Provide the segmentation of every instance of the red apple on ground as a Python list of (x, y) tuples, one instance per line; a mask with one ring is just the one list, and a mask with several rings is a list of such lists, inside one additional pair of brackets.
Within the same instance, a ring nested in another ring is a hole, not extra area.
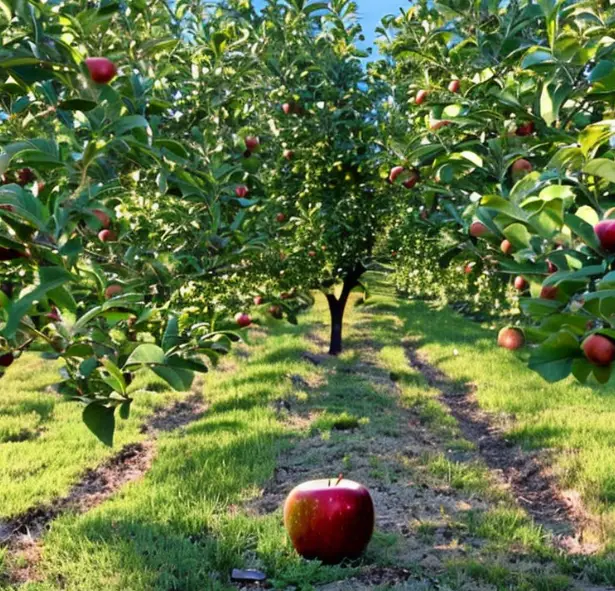
[(469, 230), (469, 234), (473, 237), (479, 238), (489, 233), (488, 229), (482, 222), (478, 221), (474, 221), (470, 226)]
[(0, 366), (3, 367), (7, 368), (13, 363), (14, 359), (13, 353), (12, 352), (8, 352), (1, 355), (0, 356)]
[(521, 348), (525, 343), (525, 339), (522, 331), (513, 327), (505, 327), (499, 331), (497, 342), (498, 346), (511, 350), (515, 350)]
[(238, 198), (245, 198), (248, 194), (249, 190), (247, 186), (245, 185), (240, 185), (235, 188), (235, 192)]
[(85, 59), (85, 64), (90, 74), (91, 79), (95, 82), (101, 84), (106, 84), (112, 80), (117, 74), (117, 69), (113, 62), (106, 58), (102, 57), (94, 57)]
[(615, 252), (615, 219), (608, 219), (598, 222), (594, 227), (594, 231), (599, 241), (602, 248), (609, 253)]
[(502, 252), (506, 255), (510, 254), (513, 250), (513, 246), (511, 242), (506, 239), (501, 242), (500, 248)]
[(276, 221), (280, 223), (283, 223), (286, 219), (286, 215), (283, 213), (278, 213), (276, 216)]
[(396, 166), (391, 169), (389, 176), (389, 182), (394, 183), (399, 176), (404, 172), (404, 167), (400, 166)]
[(262, 304), (264, 300), (263, 296), (258, 295), (253, 298), (254, 305), (258, 306)]
[(522, 158), (517, 160), (512, 164), (511, 169), (513, 180), (517, 181), (529, 174), (533, 169), (532, 164), (527, 160)]
[(283, 157), (287, 160), (292, 160), (294, 156), (294, 151), (289, 149), (285, 149), (283, 153)]
[(374, 506), (368, 491), (362, 484), (341, 478), (329, 480), (325, 479), (306, 482), (294, 488), (287, 498), (284, 507), (284, 524), (294, 547), (301, 556), (308, 559), (317, 559), (328, 564), (337, 563), (344, 559), (354, 559), (361, 555), (370, 541), (374, 527)]
[(534, 131), (534, 124), (531, 120), (523, 123), (518, 126), (515, 132), (516, 136), (526, 136), (531, 135)]
[(283, 317), (283, 311), (281, 307), (277, 305), (273, 305), (268, 309), (269, 313), (273, 318), (278, 319), (282, 319)]
[(419, 174), (416, 170), (412, 170), (409, 174), (408, 179), (403, 182), (403, 186), (407, 189), (411, 189), (416, 185), (420, 178)]
[(540, 298), (550, 300), (556, 300), (558, 293), (558, 286), (542, 286), (540, 294)]
[(98, 234), (98, 238), (103, 242), (108, 242), (115, 241), (116, 239), (116, 235), (113, 231), (108, 229), (103, 229), (105, 230), (101, 230)]
[(104, 229), (108, 228), (110, 226), (111, 220), (109, 216), (104, 212), (102, 210), (96, 209), (92, 211), (92, 213), (99, 221)]
[(251, 152), (253, 152), (258, 149), (259, 145), (260, 145), (260, 141), (258, 137), (250, 136), (249, 136), (245, 138), (245, 145), (247, 150)]
[(106, 299), (110, 299), (115, 296), (120, 294), (123, 292), (123, 288), (119, 285), (117, 284), (113, 284), (108, 286), (105, 290), (104, 295)]
[(527, 280), (522, 276), (517, 276), (514, 281), (514, 286), (518, 291), (522, 291), (526, 290), (529, 286), (529, 284)]
[(458, 80), (453, 80), (449, 83), (448, 88), (448, 90), (452, 93), (458, 93), (460, 90), (460, 81)]
[(428, 94), (427, 90), (422, 89), (417, 92), (415, 99), (415, 104), (419, 105), (423, 104), (427, 98)]
[(234, 318), (239, 327), (243, 328), (248, 326), (252, 323), (252, 319), (251, 318), (248, 314), (240, 312), (238, 312), (235, 316)]
[(615, 358), (615, 345), (611, 340), (604, 336), (599, 334), (592, 334), (582, 344), (582, 348), (586, 357), (592, 364), (602, 366), (608, 366)]

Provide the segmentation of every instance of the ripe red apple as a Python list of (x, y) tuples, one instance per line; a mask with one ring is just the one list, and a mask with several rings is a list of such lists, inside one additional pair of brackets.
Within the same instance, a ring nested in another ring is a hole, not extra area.
[(396, 166), (391, 169), (389, 176), (389, 182), (394, 183), (399, 176), (404, 172), (404, 167), (400, 166)]
[(115, 296), (120, 294), (123, 292), (123, 288), (119, 285), (117, 284), (114, 284), (107, 286), (105, 290), (104, 295), (106, 299), (110, 299)]
[(253, 298), (254, 305), (259, 306), (263, 304), (264, 299), (262, 296), (258, 295)]
[(594, 231), (599, 241), (602, 248), (609, 253), (615, 252), (615, 219), (608, 219), (598, 222), (594, 227)]
[(475, 262), (470, 262), (465, 265), (464, 270), (465, 274), (471, 274), (474, 268), (475, 264)]
[(103, 242), (108, 242), (115, 241), (116, 239), (116, 235), (112, 230), (106, 229), (102, 229), (98, 234), (98, 238)]
[(523, 291), (527, 289), (529, 285), (528, 281), (522, 276), (517, 276), (514, 281), (514, 287), (519, 291)]
[(435, 131), (436, 131), (444, 127), (449, 125), (453, 122), (450, 120), (433, 120), (431, 121), (430, 122), (430, 130)]
[(285, 214), (280, 212), (276, 216), (276, 221), (280, 223), (282, 223), (286, 220), (286, 216)]
[(243, 328), (248, 326), (252, 323), (252, 319), (251, 318), (248, 314), (240, 312), (238, 312), (235, 316), (234, 318), (239, 327)]
[(346, 558), (351, 559), (357, 558), (365, 550), (372, 536), (375, 518), (373, 502), (367, 488), (356, 482), (342, 478), (329, 480), (325, 479), (306, 482), (294, 488), (287, 498), (284, 507), (284, 523), (292, 543), (299, 554), (308, 559), (317, 559), (328, 564), (336, 563)]
[(259, 137), (249, 136), (245, 138), (245, 145), (247, 150), (251, 152), (253, 152), (257, 150), (260, 144)]
[(109, 216), (104, 212), (102, 210), (96, 209), (91, 213), (99, 220), (100, 224), (101, 222), (102, 227), (106, 229), (110, 226), (111, 220)]
[(428, 94), (427, 90), (422, 89), (417, 92), (415, 99), (415, 104), (419, 105), (423, 104), (427, 98)]
[(470, 226), (469, 230), (469, 234), (473, 237), (479, 238), (489, 233), (488, 229), (482, 222), (478, 221), (474, 221)]
[(558, 293), (558, 286), (542, 286), (540, 294), (540, 298), (550, 300), (556, 300)]
[(57, 322), (55, 321), (60, 321), (61, 319), (59, 312), (56, 307), (52, 307), (52, 310), (48, 313), (46, 315), (47, 318), (52, 321)]
[(6, 368), (7, 368), (13, 363), (14, 359), (13, 353), (12, 352), (8, 352), (1, 355), (0, 356), (0, 366)]
[(411, 170), (413, 171), (410, 171), (408, 179), (403, 182), (403, 186), (407, 189), (411, 189), (416, 185), (420, 178), (419, 173), (415, 170)]
[(526, 136), (531, 135), (534, 131), (534, 125), (533, 121), (529, 121), (518, 125), (515, 134), (518, 136)]
[(547, 260), (548, 273), (551, 274), (557, 272), (558, 268), (556, 265), (549, 260)]
[(507, 255), (513, 252), (513, 246), (511, 242), (506, 239), (502, 241), (500, 246), (501, 252)]
[(517, 160), (512, 164), (511, 171), (513, 180), (517, 181), (529, 174), (533, 169), (532, 164), (527, 160), (522, 158)]
[(35, 180), (35, 176), (33, 172), (30, 168), (24, 168), (17, 171), (17, 182), (20, 186), (24, 186), (31, 182)]
[(288, 160), (292, 160), (294, 156), (294, 151), (289, 149), (285, 149), (283, 152), (283, 157)]
[(245, 185), (240, 185), (235, 188), (235, 192), (238, 198), (245, 198), (248, 194), (249, 190), (247, 186)]
[(313, 258), (314, 257), (315, 257), (317, 253), (313, 250), (309, 250), (311, 251), (308, 251), (308, 256)]
[(448, 88), (448, 90), (452, 93), (458, 93), (460, 90), (460, 81), (458, 80), (453, 80), (449, 83)]
[(291, 104), (289, 103), (285, 103), (282, 105), (282, 109), (285, 114), (288, 115), (293, 111), (293, 108)]
[(117, 69), (114, 63), (108, 59), (103, 57), (94, 57), (92, 58), (87, 58), (85, 61), (86, 66), (89, 71), (91, 79), (95, 82), (101, 84), (106, 84), (112, 80), (117, 74)]
[(513, 327), (505, 327), (499, 331), (497, 342), (498, 346), (511, 350), (515, 350), (521, 348), (525, 343), (524, 335), (522, 331)]
[(269, 313), (273, 318), (278, 319), (282, 319), (283, 317), (283, 311), (281, 307), (277, 305), (272, 305), (269, 309)]
[(615, 345), (611, 340), (604, 336), (599, 334), (592, 334), (582, 343), (582, 348), (586, 357), (592, 364), (600, 366), (608, 366), (615, 358)]

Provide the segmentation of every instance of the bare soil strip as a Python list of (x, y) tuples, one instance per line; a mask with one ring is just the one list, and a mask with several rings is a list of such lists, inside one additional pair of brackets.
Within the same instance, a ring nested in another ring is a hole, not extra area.
[(583, 544), (583, 532), (592, 523), (592, 519), (583, 508), (581, 502), (572, 495), (567, 497), (559, 488), (555, 478), (537, 457), (506, 441), (505, 434), (494, 426), (492, 417), (481, 410), (474, 396), (475, 389), (472, 385), (455, 383), (438, 368), (428, 362), (416, 349), (412, 341), (404, 341), (406, 355), (411, 366), (421, 372), (429, 385), (440, 392), (440, 400), (446, 405), (457, 422), (464, 437), (476, 445), (479, 455), (485, 463), (512, 493), (517, 501), (535, 521), (551, 531), (558, 546), (570, 553), (589, 554), (600, 549), (597, 544)]
[(157, 411), (142, 425), (141, 432), (149, 435), (145, 441), (125, 445), (119, 451), (98, 467), (86, 471), (81, 478), (64, 497), (57, 498), (50, 503), (39, 505), (7, 521), (0, 522), (0, 546), (6, 546), (13, 555), (21, 558), (11, 573), (11, 582), (16, 584), (37, 579), (33, 569), (39, 557), (38, 541), (54, 519), (67, 512), (84, 513), (99, 505), (128, 483), (139, 479), (148, 471), (152, 464), (156, 451), (155, 441), (159, 433), (173, 431), (201, 418), (207, 412), (202, 397), (202, 381), (196, 380), (193, 389), (194, 393), (184, 400)]

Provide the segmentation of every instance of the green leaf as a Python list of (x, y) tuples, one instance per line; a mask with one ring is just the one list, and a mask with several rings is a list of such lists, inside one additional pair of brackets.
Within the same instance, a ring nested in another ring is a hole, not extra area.
[(530, 248), (531, 234), (523, 224), (517, 223), (507, 226), (503, 231), (504, 235), (513, 245), (517, 249)]
[(162, 340), (161, 346), (164, 351), (167, 352), (181, 342), (179, 335), (179, 329), (178, 320), (176, 316), (171, 316), (168, 321)]
[(581, 355), (581, 352), (578, 339), (574, 334), (566, 330), (561, 330), (548, 338), (534, 350), (530, 357), (528, 365), (531, 369), (537, 372), (547, 381), (553, 383), (566, 378), (571, 373), (572, 369), (573, 360)]
[(130, 416), (131, 400), (128, 400), (124, 402), (119, 406), (119, 415), (123, 420), (127, 420)]
[(61, 110), (72, 111), (78, 111), (87, 112), (97, 107), (98, 103), (92, 100), (80, 98), (70, 99), (62, 102), (58, 104), (57, 108)]
[(193, 372), (185, 369), (160, 365), (154, 365), (150, 369), (168, 383), (175, 391), (186, 391), (190, 389), (194, 378)]
[(149, 128), (149, 123), (143, 116), (137, 115), (128, 115), (122, 117), (110, 126), (110, 131), (116, 135), (120, 136), (136, 128)]
[(107, 358), (103, 358), (102, 363), (104, 367), (109, 374), (108, 379), (105, 379), (106, 383), (117, 392), (125, 395), (126, 387), (126, 383), (123, 374), (116, 364)]
[(83, 421), (90, 430), (101, 442), (110, 447), (113, 445), (113, 441), (115, 424), (114, 408), (104, 406), (97, 402), (92, 402), (85, 407), (82, 415)]
[(138, 346), (132, 353), (124, 365), (124, 368), (135, 365), (164, 364), (165, 362), (165, 355), (163, 349), (153, 344), (147, 343)]
[(566, 225), (590, 247), (597, 252), (600, 253), (601, 250), (599, 242), (592, 226), (579, 217), (573, 214), (565, 214), (564, 219)]
[(583, 170), (586, 174), (589, 174), (603, 178), (615, 184), (615, 161), (604, 158), (598, 158), (590, 161), (586, 164)]

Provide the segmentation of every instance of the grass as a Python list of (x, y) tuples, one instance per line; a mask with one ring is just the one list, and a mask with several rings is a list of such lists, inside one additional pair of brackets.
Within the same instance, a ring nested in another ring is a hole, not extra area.
[[(437, 310), (422, 302), (402, 302), (380, 287), (366, 305), (348, 309), (347, 349), (339, 358), (314, 366), (300, 357), (313, 344), (305, 336), (311, 324), (325, 320), (326, 305), (321, 298), (297, 327), (272, 321), (267, 338), (254, 337), (249, 356), (235, 355), (232, 370), (210, 373), (205, 379), (205, 394), (210, 407), (205, 417), (178, 431), (159, 435), (156, 460), (148, 474), (87, 514), (60, 516), (45, 537), (40, 572), (43, 580), (24, 585), (27, 591), (102, 589), (223, 591), (232, 588), (227, 577), (232, 567), (251, 567), (266, 570), (275, 589), (293, 586), (302, 591), (358, 573), (365, 565), (402, 566), (422, 574), (405, 550), (406, 538), (378, 530), (364, 560), (356, 564), (329, 567), (299, 559), (288, 543), (281, 521), (281, 510), (258, 515), (249, 507), (292, 449), (306, 449), (302, 462), (306, 470), (320, 470), (333, 477), (342, 471), (350, 477), (366, 463), (368, 476), (381, 488), (408, 482), (427, 487), (436, 481), (472, 501), (475, 495), (490, 499), (489, 508), (464, 511), (459, 522), (452, 523), (449, 516), (417, 524), (416, 537), (422, 545), (435, 544), (443, 522), (448, 524), (458, 544), (464, 535), (481, 540), (476, 549), (467, 546), (468, 557), (445, 563), (439, 572), (426, 574), (451, 590), (475, 588), (474, 581), (501, 589), (560, 591), (570, 587), (570, 576), (581, 575), (594, 582), (615, 583), (615, 563), (608, 555), (570, 560), (556, 554), (547, 535), (494, 486), (481, 463), (455, 459), (474, 450), (420, 373), (408, 365), (401, 341), (406, 335), (419, 340), (420, 351), (456, 381), (477, 383), (480, 404), (493, 412), (506, 414), (509, 434), (527, 448), (549, 447), (554, 453), (555, 466), (566, 484), (577, 487), (608, 519), (615, 514), (615, 483), (607, 466), (615, 467), (615, 434), (604, 434), (615, 403), (612, 386), (594, 390), (568, 382), (550, 387), (526, 368), (521, 358), (494, 347), (494, 328), (477, 325), (447, 310)], [(2, 384), (9, 391), (0, 404), (0, 466), (0, 510), (6, 517), (65, 493), (83, 470), (104, 460), (112, 452), (98, 443), (81, 424), (78, 407), (45, 390), (54, 380), (56, 368), (32, 354), (12, 366)], [(398, 390), (400, 401), (418, 417), (420, 428), (436, 433), (445, 443), (445, 449), (396, 463), (376, 450), (383, 441), (393, 442), (412, 426), (400, 422), (399, 403), (389, 395), (392, 382)], [(116, 447), (139, 438), (138, 426), (156, 405), (167, 405), (178, 393), (140, 394), (130, 421), (120, 423)], [(368, 332), (376, 356), (367, 363), (356, 353)], [(324, 459), (322, 449), (299, 448), (310, 437), (340, 453)], [(518, 570), (516, 560), (537, 561), (537, 572)], [(305, 420), (294, 422), (278, 402), (284, 401)], [(374, 448), (365, 463), (363, 443)], [(614, 533), (606, 526), (602, 534), (608, 542)], [(0, 574), (6, 560), (0, 549)], [(418, 580), (416, 589), (433, 587)], [(151, 378), (140, 376), (142, 386)]]

